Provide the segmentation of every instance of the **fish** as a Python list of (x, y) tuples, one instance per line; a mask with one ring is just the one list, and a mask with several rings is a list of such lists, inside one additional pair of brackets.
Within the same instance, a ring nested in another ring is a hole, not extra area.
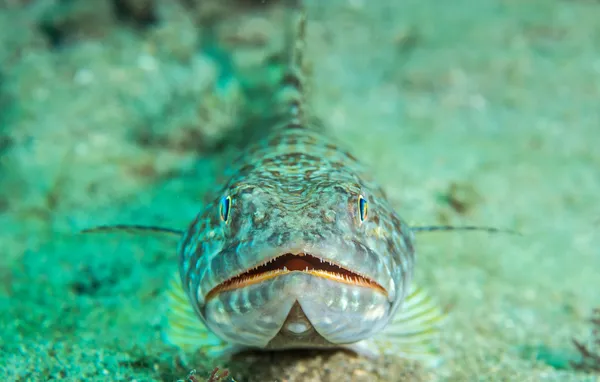
[(166, 342), (184, 351), (200, 351), (211, 357), (228, 357), (244, 350), (346, 349), (367, 357), (397, 356), (435, 367), (443, 362), (440, 338), (449, 313), (413, 280), (416, 262), (415, 233), (424, 231), (473, 230), (499, 231), (491, 227), (468, 226), (464, 227), (440, 226), (411, 227), (399, 215), (369, 169), (330, 135), (308, 110), (305, 99), (305, 74), (302, 68), (305, 43), (306, 14), (296, 6), (289, 8), (286, 24), (286, 67), (272, 98), (271, 115), (264, 119), (272, 125), (267, 136), (251, 144), (230, 165), (229, 179), (217, 187), (206, 205), (185, 230), (138, 225), (97, 226), (82, 232), (127, 231), (133, 233), (153, 232), (177, 237), (178, 270), (169, 282), (165, 323), (162, 334)]

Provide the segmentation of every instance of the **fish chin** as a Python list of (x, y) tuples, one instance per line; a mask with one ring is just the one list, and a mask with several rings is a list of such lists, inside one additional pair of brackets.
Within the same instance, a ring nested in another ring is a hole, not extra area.
[(224, 290), (215, 294), (206, 304), (203, 310), (206, 323), (216, 334), (229, 342), (257, 348), (279, 349), (311, 347), (334, 347), (359, 341), (371, 337), (385, 326), (390, 316), (391, 306), (385, 294), (377, 288), (345, 282), (303, 271), (291, 271), (234, 289)]

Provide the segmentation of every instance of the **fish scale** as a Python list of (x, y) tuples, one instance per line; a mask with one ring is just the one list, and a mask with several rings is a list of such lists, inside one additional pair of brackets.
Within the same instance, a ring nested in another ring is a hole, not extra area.
[[(279, 86), (273, 93), (272, 114), (263, 119), (272, 125), (271, 134), (252, 144), (230, 164), (228, 180), (209, 197), (210, 201), (181, 235), (178, 245), (178, 274), (170, 284), (163, 337), (169, 343), (185, 350), (199, 350), (209, 356), (224, 357), (244, 349), (345, 348), (366, 356), (399, 355), (434, 365), (441, 360), (438, 344), (438, 337), (445, 314), (412, 280), (415, 265), (414, 232), (398, 215), (387, 199), (385, 193), (362, 163), (327, 134), (321, 122), (309, 117), (305, 109), (302, 67), (305, 21), (304, 13), (297, 4), (288, 7), (286, 41), (288, 62)], [(146, 227), (150, 231), (177, 234), (177, 229)], [(114, 228), (136, 231), (143, 230), (142, 226), (120, 226)], [(106, 231), (107, 226), (87, 231)], [(441, 227), (425, 227), (431, 230)]]
[[(183, 236), (179, 246), (181, 284), (200, 320), (226, 343), (258, 348), (289, 348), (315, 345), (335, 347), (371, 339), (388, 324), (408, 293), (414, 266), (413, 234), (392, 209), (381, 187), (371, 178), (371, 174), (359, 161), (324, 132), (320, 123), (314, 124), (306, 117), (300, 59), (303, 42), (304, 17), (300, 17), (292, 45), (288, 69), (283, 76), (280, 89), (273, 97), (275, 117), (264, 119), (275, 121), (271, 133), (262, 140), (253, 144), (231, 164), (230, 178)], [(286, 254), (307, 253), (332, 267), (312, 274), (310, 264), (303, 270), (269, 269), (270, 260)], [(261, 295), (263, 304), (246, 304), (241, 308), (241, 296)], [(312, 301), (310, 295), (326, 288), (333, 299)], [(297, 329), (305, 326), (312, 336), (284, 331), (286, 323)], [(274, 316), (280, 320), (278, 327), (264, 333), (266, 315), (271, 323)], [(362, 216), (360, 199), (369, 206), (369, 216)], [(348, 296), (363, 296), (355, 299), (351, 310)], [(337, 327), (328, 333), (329, 322), (337, 322)], [(209, 241), (215, 245), (199, 246), (194, 243)], [(177, 335), (170, 334), (170, 342), (177, 344)], [(288, 322), (292, 316), (304, 323)], [(322, 312), (326, 313), (319, 317), (309, 311)], [(251, 274), (264, 266), (265, 272)], [(346, 312), (349, 318), (335, 317)], [(276, 307), (288, 307), (289, 311), (281, 311)], [(354, 321), (354, 314), (363, 316)], [(368, 299), (372, 303), (360, 304)]]

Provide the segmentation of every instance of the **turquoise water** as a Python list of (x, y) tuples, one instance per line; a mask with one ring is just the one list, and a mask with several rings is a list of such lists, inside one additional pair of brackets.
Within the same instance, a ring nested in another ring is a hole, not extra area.
[[(100, 224), (133, 223), (185, 228), (203, 205), (206, 192), (221, 181), (225, 163), (245, 139), (235, 123), (246, 110), (260, 110), (260, 85), (273, 75), (268, 59), (281, 48), (276, 16), (260, 7), (242, 7), (236, 2), (157, 2), (153, 8), (143, 7), (144, 1), (74, 1), (68, 2), (0, 0), (0, 268), (0, 377), (8, 381), (84, 380), (171, 381), (185, 378), (193, 368), (202, 377), (215, 367), (228, 367), (236, 380), (365, 381), (429, 380), (594, 381), (599, 376), (571, 369), (570, 362), (580, 357), (570, 339), (589, 339), (591, 310), (599, 306), (600, 225), (600, 107), (600, 5), (590, 1), (468, 1), (307, 1), (311, 106), (330, 132), (370, 166), (402, 217), (412, 224), (474, 224), (507, 227), (524, 233), (520, 236), (471, 233), (430, 233), (417, 236), (418, 264), (415, 278), (452, 313), (442, 342), (447, 361), (442, 368), (428, 372), (394, 358), (369, 361), (341, 353), (254, 355), (248, 360), (216, 365), (195, 354), (182, 355), (162, 342), (160, 334), (164, 308), (162, 294), (176, 267), (175, 241), (167, 237), (119, 235), (76, 236), (78, 230)], [(247, 88), (254, 88), (257, 98), (248, 98)]]

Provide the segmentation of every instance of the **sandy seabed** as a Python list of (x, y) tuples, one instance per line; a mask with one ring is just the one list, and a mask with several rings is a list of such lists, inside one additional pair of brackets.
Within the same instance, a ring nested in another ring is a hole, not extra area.
[(241, 91), (251, 85), (254, 72), (277, 47), (278, 28), (270, 13), (232, 1), (0, 1), (0, 379), (4, 381), (176, 381), (195, 369), (200, 377), (216, 366), (227, 367), (238, 381), (597, 381), (599, 376), (572, 370), (568, 364), (579, 356), (570, 339), (589, 336), (588, 319), (594, 307), (600, 306), (600, 148), (600, 3), (582, 0), (458, 0), (306, 1), (309, 18), (307, 58), (311, 75), (310, 104), (329, 130), (372, 169), (402, 217), (411, 224), (489, 225), (519, 230), (522, 236), (460, 232), (419, 234), (416, 280), (452, 312), (442, 340), (447, 363), (432, 372), (391, 356), (374, 363), (345, 353), (293, 353), (252, 355), (223, 365), (208, 364), (198, 355), (183, 356), (161, 342), (162, 292), (176, 267), (175, 242), (168, 238), (119, 235), (74, 236), (79, 229), (99, 224), (132, 223), (185, 227), (202, 207), (206, 193), (218, 183), (228, 154), (239, 144), (234, 126), (242, 105), (257, 107)]

